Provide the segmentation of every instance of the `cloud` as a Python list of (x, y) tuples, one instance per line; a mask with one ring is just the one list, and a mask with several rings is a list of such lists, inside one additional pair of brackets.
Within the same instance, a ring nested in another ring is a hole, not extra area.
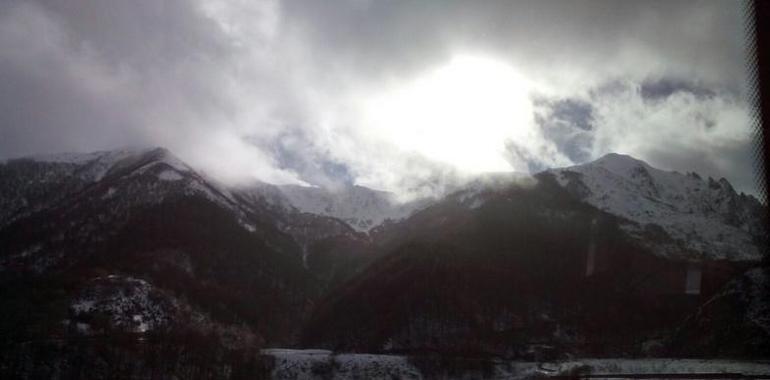
[(285, 11), (299, 33), (309, 41), (308, 47), (324, 71), (338, 67), (342, 76), (352, 76), (351, 72), (359, 72), (369, 78), (392, 75), (400, 77), (422, 70), (426, 65), (438, 65), (450, 58), (455, 51), (487, 52), (526, 68), (529, 74), (552, 79), (555, 86), (602, 81), (609, 76), (644, 78), (651, 74), (667, 74), (674, 77), (695, 77), (709, 83), (739, 88), (743, 70), (742, 52), (743, 40), (739, 6), (712, 1), (654, 1), (619, 4), (613, 1), (525, 2), (496, 1), (474, 2), (461, 1), (419, 2), (397, 0), (365, 3), (340, 1), (335, 6), (309, 0), (288, 2)]
[[(295, 173), (277, 168), (272, 157), (255, 149), (240, 138), (240, 134), (258, 125), (264, 135), (277, 128), (270, 123), (271, 99), (279, 99), (286, 90), (278, 77), (272, 76), (268, 63), (240, 75), (241, 64), (259, 62), (247, 59), (250, 52), (239, 49), (218, 24), (193, 3), (185, 1), (163, 1), (109, 2), (68, 1), (64, 2), (12, 2), (0, 4), (0, 76), (5, 84), (0, 95), (4, 139), (0, 140), (1, 155), (8, 157), (45, 151), (88, 151), (131, 145), (165, 145), (188, 160), (225, 179), (258, 178), (275, 182), (300, 182)], [(255, 103), (245, 103), (242, 98), (254, 96)], [(259, 86), (242, 84), (258, 82)]]
[(553, 143), (555, 149), (562, 153), (570, 162), (586, 162), (592, 158), (591, 146), (593, 142), (595, 125), (594, 106), (589, 102), (584, 100), (571, 98), (550, 100), (541, 98), (537, 98), (532, 101), (537, 105), (535, 116), (535, 122), (541, 133), (542, 138)]
[(716, 95), (714, 91), (680, 79), (667, 79), (663, 78), (656, 80), (648, 79), (641, 83), (639, 90), (641, 96), (652, 101), (665, 99), (676, 93), (689, 93), (699, 97), (712, 97)]
[[(752, 191), (750, 154), (742, 154), (750, 139), (744, 92), (743, 32), (740, 4), (717, 1), (651, 1), (647, 2), (579, 1), (560, 2), (355, 0), (233, 1), (214, 0), (60, 1), (3, 1), (0, 12), (0, 158), (54, 151), (87, 151), (131, 145), (164, 145), (195, 166), (225, 180), (312, 184), (330, 187), (353, 183), (395, 191), (404, 196), (435, 193), (474, 173), (473, 167), (503, 167), (527, 171), (588, 161), (607, 151), (630, 153), (664, 168), (705, 171), (706, 175), (726, 176), (740, 188)], [(375, 126), (363, 108), (372, 101), (410, 88), (451, 64), (458, 56), (475, 57), (512, 70), (527, 81), (516, 92), (512, 107), (528, 114), (517, 116), (511, 131), (484, 127), (484, 112), (497, 109), (476, 104), (473, 112), (456, 113), (474, 100), (461, 97), (442, 118), (423, 119), (451, 121), (457, 114), (469, 119), (450, 130), (433, 126), (422, 131), (420, 144), (398, 138), (402, 135), (414, 136), (415, 117), (395, 118), (401, 126)], [(461, 150), (463, 140), (478, 145), (471, 150)], [(471, 165), (473, 159), (487, 164)]]
[(747, 103), (730, 93), (718, 92), (706, 97), (690, 91), (675, 91), (662, 98), (652, 102), (639, 91), (640, 84), (630, 84), (622, 91), (616, 92), (609, 96), (601, 96), (592, 98), (596, 113), (597, 124), (592, 145), (593, 157), (614, 151), (624, 152), (643, 159), (655, 167), (683, 172), (694, 171), (706, 176), (727, 177), (739, 191), (754, 192), (753, 166), (751, 156), (752, 134)]

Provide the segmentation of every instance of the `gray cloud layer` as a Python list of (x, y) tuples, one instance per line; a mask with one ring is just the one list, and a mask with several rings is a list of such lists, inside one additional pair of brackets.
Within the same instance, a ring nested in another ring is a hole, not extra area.
[(392, 0), (286, 1), (150, 0), (93, 2), (85, 0), (47, 1), (3, 1), (0, 15), (0, 158), (45, 152), (106, 149), (129, 145), (165, 145), (192, 163), (226, 180), (253, 178), (274, 182), (302, 182), (329, 186), (350, 181), (409, 194), (439, 190), (443, 181), (462, 175), (451, 163), (436, 161), (370, 131), (356, 106), (359, 100), (415, 80), (458, 54), (484, 55), (506, 63), (532, 82), (534, 112), (529, 139), (504, 141), (512, 170), (527, 170), (583, 162), (612, 151), (632, 154), (662, 168), (728, 177), (739, 190), (754, 191), (747, 106), (744, 100), (744, 39), (740, 3), (719, 1), (526, 1), (408, 1)]

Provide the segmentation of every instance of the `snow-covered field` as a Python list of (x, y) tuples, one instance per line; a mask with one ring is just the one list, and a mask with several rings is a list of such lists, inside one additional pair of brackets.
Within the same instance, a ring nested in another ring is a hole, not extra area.
[(272, 372), (272, 379), (401, 379), (456, 378), (473, 379), (480, 378), (503, 379), (527, 379), (571, 375), (598, 375), (623, 374), (737, 374), (750, 377), (757, 376), (770, 377), (770, 361), (760, 362), (728, 360), (668, 359), (583, 359), (554, 363), (523, 362), (495, 360), (490, 371), (484, 373), (472, 370), (457, 372), (451, 375), (437, 373), (425, 374), (405, 356), (376, 354), (336, 354), (327, 350), (264, 349), (261, 353), (275, 358), (275, 366)]

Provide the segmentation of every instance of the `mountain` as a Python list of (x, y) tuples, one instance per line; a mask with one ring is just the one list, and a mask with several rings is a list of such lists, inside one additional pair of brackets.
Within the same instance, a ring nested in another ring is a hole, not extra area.
[(385, 222), (394, 222), (404, 219), (414, 211), (427, 204), (428, 200), (420, 200), (404, 203), (399, 202), (394, 194), (387, 192), (374, 190), (360, 186), (350, 186), (332, 190), (316, 187), (292, 185), (283, 185), (279, 186), (261, 183), (240, 188), (241, 193), (262, 197), (269, 203), (275, 206), (300, 212), (332, 217), (343, 221), (357, 231), (366, 232)]
[[(627, 233), (649, 242), (656, 253), (663, 255), (674, 255), (695, 260), (702, 259), (757, 260), (761, 258), (757, 237), (763, 236), (766, 230), (762, 218), (763, 209), (756, 198), (742, 194), (738, 195), (726, 179), (703, 179), (695, 173), (684, 174), (656, 169), (643, 162), (626, 155), (609, 154), (591, 163), (549, 171), (563, 187), (580, 199), (604, 211), (623, 218), (627, 221), (622, 227)], [(651, 238), (648, 226), (658, 226), (670, 239), (666, 242)]]
[[(713, 353), (714, 344), (727, 347), (729, 336), (703, 342), (693, 338), (706, 324), (710, 305), (742, 301), (750, 310), (760, 310), (766, 303), (741, 276), (758, 266), (766, 230), (762, 220), (767, 209), (752, 197), (736, 193), (726, 180), (702, 179), (696, 175), (662, 171), (625, 155), (609, 155), (591, 163), (529, 175), (498, 174), (479, 177), (443, 197), (400, 204), (392, 194), (356, 186), (334, 189), (264, 184), (229, 186), (207, 177), (162, 148), (27, 157), (0, 162), (0, 310), (1, 358), (0, 375), (50, 377), (84, 372), (97, 356), (102, 376), (112, 368), (129, 368), (143, 375), (159, 356), (169, 363), (163, 374), (208, 373), (216, 377), (234, 377), (226, 368), (241, 368), (247, 378), (267, 367), (255, 350), (265, 346), (310, 347), (363, 352), (435, 352), (457, 355), (490, 354), (533, 359), (562, 355), (650, 355), (663, 352)], [(721, 318), (747, 334), (758, 325), (723, 314)], [(762, 334), (757, 339), (752, 352), (764, 347)]]
[[(203, 340), (215, 352), (258, 347), (265, 343), (288, 344), (319, 292), (319, 282), (303, 263), (302, 248), (292, 235), (283, 231), (291, 225), (278, 225), (281, 217), (265, 206), (241, 202), (227, 189), (184, 165), (164, 148), (135, 151), (103, 152), (93, 154), (38, 157), (11, 160), (0, 165), (2, 212), (0, 223), (0, 306), (5, 311), (0, 319), (0, 333), (4, 338), (3, 357), (18, 357), (14, 364), (34, 362), (43, 351), (58, 350), (62, 361), (87, 360), (108, 347), (86, 345), (79, 351), (72, 345), (86, 338), (117, 344), (124, 351), (112, 352), (118, 360), (142, 348), (149, 336), (158, 340), (147, 352), (172, 356), (178, 365), (190, 366), (185, 349), (197, 350)], [(340, 222), (314, 217), (315, 223), (338, 225), (341, 230), (350, 231)], [(13, 342), (38, 342), (21, 351)], [(163, 342), (177, 342), (180, 352)]]
[(661, 171), (631, 157), (613, 154), (580, 166), (545, 171), (529, 178), (511, 175), (473, 183), (395, 225), (373, 231), (385, 253), (362, 273), (322, 299), (302, 334), (305, 345), (346, 351), (377, 352), (449, 352), (471, 354), (493, 353), (533, 359), (551, 353), (592, 356), (621, 355), (652, 355), (670, 352), (666, 335), (702, 304), (721, 291), (728, 282), (758, 263), (765, 231), (762, 219), (767, 210), (753, 197), (736, 194), (725, 180), (701, 180), (697, 176)]

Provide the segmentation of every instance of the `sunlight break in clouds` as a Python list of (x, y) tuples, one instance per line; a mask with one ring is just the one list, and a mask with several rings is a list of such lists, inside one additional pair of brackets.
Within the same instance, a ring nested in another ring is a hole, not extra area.
[(410, 82), (371, 97), (363, 102), (364, 124), (368, 131), (404, 150), (417, 152), (432, 160), (447, 164), (465, 173), (480, 173), (512, 170), (511, 165), (505, 158), (505, 142), (510, 139), (525, 143), (531, 138), (532, 108), (529, 96), (530, 83), (511, 66), (485, 57), (467, 56), (460, 55), (453, 58), (446, 65), (432, 70)]

